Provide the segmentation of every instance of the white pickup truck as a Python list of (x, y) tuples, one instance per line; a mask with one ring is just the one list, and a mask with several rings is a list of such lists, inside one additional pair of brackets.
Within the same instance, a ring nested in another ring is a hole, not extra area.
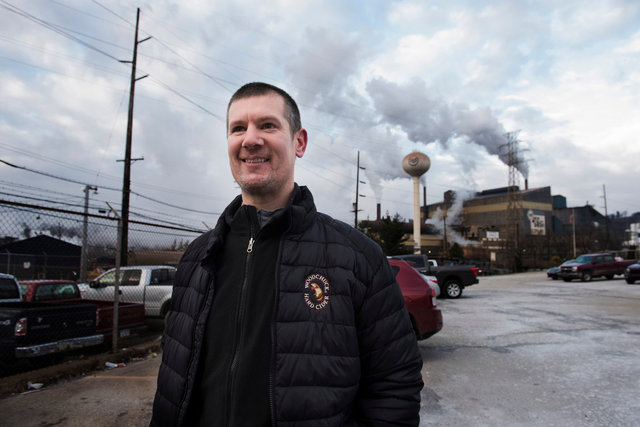
[[(147, 317), (165, 317), (170, 309), (172, 291), (176, 268), (171, 266), (160, 266), (129, 266), (120, 268), (119, 301), (124, 302), (143, 303), (145, 307), (145, 313)], [(114, 301), (115, 268), (107, 271), (89, 283), (78, 285), (83, 299), (103, 300)]]

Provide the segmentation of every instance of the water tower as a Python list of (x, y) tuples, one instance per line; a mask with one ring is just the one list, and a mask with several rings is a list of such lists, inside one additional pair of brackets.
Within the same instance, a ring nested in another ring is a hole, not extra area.
[(420, 177), (430, 169), (430, 160), (428, 156), (419, 152), (413, 152), (404, 157), (402, 164), (403, 169), (412, 177), (414, 194), (413, 197), (414, 201), (413, 214), (414, 242), (414, 253), (418, 255), (421, 251), (420, 237), (421, 239), (421, 226), (419, 192), (419, 185)]

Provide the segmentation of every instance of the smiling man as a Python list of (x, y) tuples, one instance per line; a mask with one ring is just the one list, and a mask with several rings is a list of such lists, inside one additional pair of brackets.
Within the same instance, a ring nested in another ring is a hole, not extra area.
[(380, 248), (359, 231), (316, 211), (310, 190), (294, 183), (294, 161), (305, 154), (308, 139), (295, 101), (282, 89), (263, 83), (250, 83), (240, 88), (230, 99), (227, 111), (227, 143), (231, 171), (242, 192), (223, 212), (215, 228), (196, 239), (185, 252), (176, 275), (170, 312), (163, 337), (163, 353), (151, 424), (173, 426), (270, 426), (419, 425), (422, 360), (400, 290)]
[(252, 97), (232, 98), (227, 114), (228, 144), (228, 152), (231, 170), (235, 180), (240, 185), (244, 204), (252, 205), (259, 209), (273, 210), (284, 207), (294, 187), (294, 169), (295, 157), (303, 157), (307, 144), (307, 130), (300, 128), (300, 122), (289, 123), (286, 116), (296, 116), (288, 111), (291, 107), (287, 107), (284, 97), (274, 92)]

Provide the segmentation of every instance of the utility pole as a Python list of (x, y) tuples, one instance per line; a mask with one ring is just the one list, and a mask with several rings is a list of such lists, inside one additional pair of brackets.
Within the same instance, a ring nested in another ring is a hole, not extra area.
[(358, 224), (358, 215), (359, 209), (358, 204), (359, 197), (366, 197), (363, 195), (359, 194), (359, 183), (365, 184), (365, 182), (359, 180), (359, 173), (360, 169), (365, 170), (365, 168), (360, 166), (360, 151), (358, 151), (357, 156), (357, 166), (356, 189), (356, 194), (354, 206), (355, 219), (354, 220), (354, 226), (357, 230)]
[(139, 24), (140, 10), (138, 7), (137, 12), (135, 31), (135, 36), (132, 61), (126, 61), (122, 60), (119, 62), (132, 64), (132, 69), (130, 87), (130, 95), (128, 113), (128, 120), (125, 151), (124, 168), (121, 217), (122, 223), (120, 246), (120, 263), (123, 267), (127, 265), (128, 244), (128, 224), (129, 212), (130, 184), (131, 151), (132, 137), (133, 115), (135, 88), (135, 82), (149, 76), (146, 75), (136, 79), (137, 51), (137, 45), (151, 38), (150, 36), (138, 42), (138, 30)]
[(576, 256), (576, 244), (575, 225), (576, 220), (575, 213), (575, 208), (572, 208), (572, 213), (570, 217), (572, 225), (573, 243), (573, 257), (575, 260)]
[(81, 257), (80, 280), (83, 283), (87, 281), (87, 267), (88, 249), (87, 245), (88, 225), (89, 192), (92, 190), (97, 194), (97, 187), (86, 185), (83, 191), (85, 192), (84, 214), (83, 221), (83, 229), (82, 240)]
[(609, 220), (607, 208), (606, 188), (604, 184), (603, 185), (603, 195), (604, 201), (605, 219), (606, 235), (605, 246), (604, 250), (609, 250), (610, 235), (609, 230)]

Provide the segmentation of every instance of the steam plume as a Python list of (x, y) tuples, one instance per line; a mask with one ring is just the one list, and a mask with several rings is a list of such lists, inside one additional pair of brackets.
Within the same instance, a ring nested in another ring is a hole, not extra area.
[[(504, 146), (506, 143), (505, 130), (487, 107), (472, 109), (463, 103), (448, 104), (443, 100), (431, 96), (423, 80), (415, 79), (403, 86), (377, 77), (367, 84), (367, 91), (372, 99), (376, 110), (384, 122), (402, 129), (411, 141), (425, 144), (436, 142), (447, 148), (451, 139), (457, 137), (465, 137), (471, 142), (484, 147), (489, 154), (496, 155), (506, 164), (507, 156)], [(517, 167), (524, 177), (528, 179), (528, 169), (526, 163), (520, 158)]]

